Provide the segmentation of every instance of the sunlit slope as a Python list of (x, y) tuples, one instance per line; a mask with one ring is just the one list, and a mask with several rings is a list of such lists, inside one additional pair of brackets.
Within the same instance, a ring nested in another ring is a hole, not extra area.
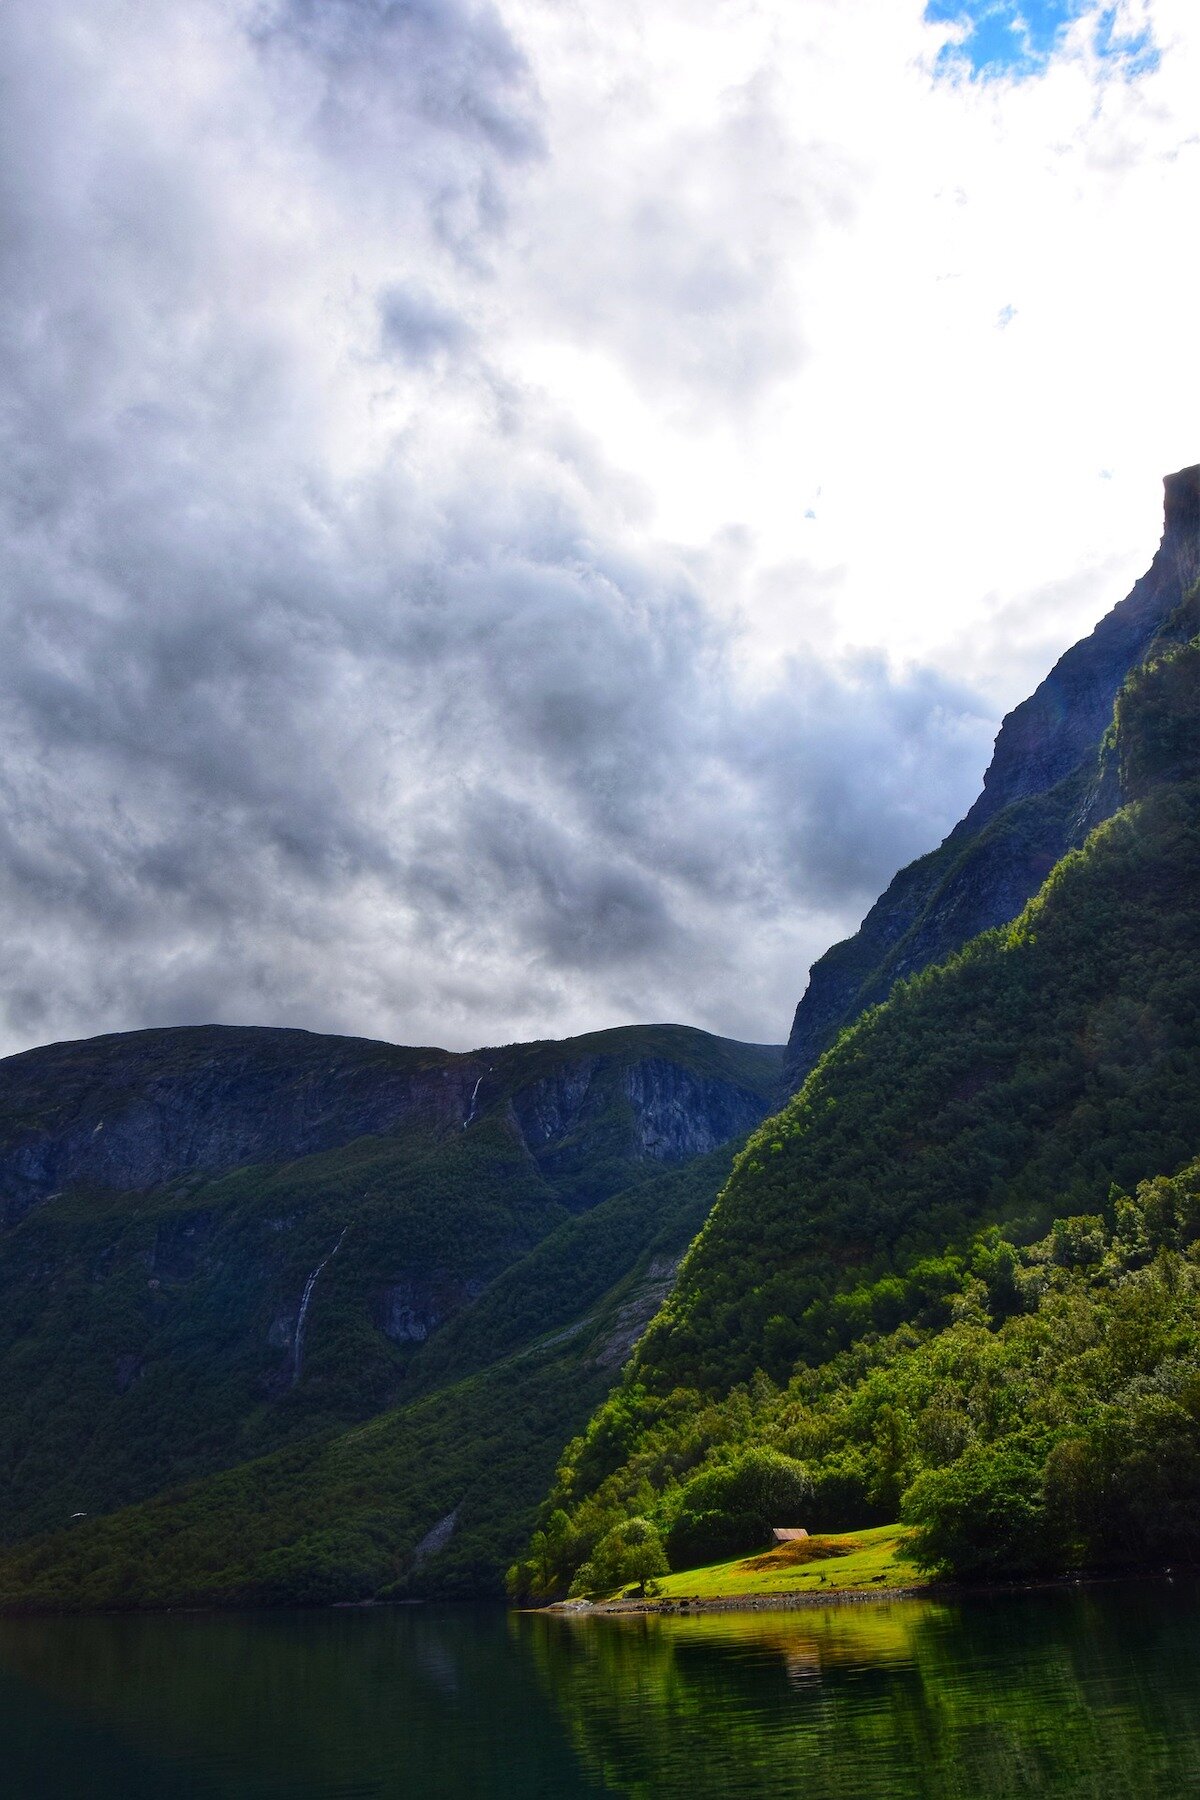
[[(1123, 689), (1103, 756), (1125, 804), (1060, 864), (1022, 916), (900, 988), (838, 1041), (787, 1108), (754, 1133), (617, 1390), (564, 1455), (541, 1517), (543, 1548), (514, 1571), (518, 1592), (548, 1596), (601, 1567), (632, 1520), (656, 1529), (676, 1570), (760, 1545), (772, 1521), (850, 1530), (902, 1517), (920, 1526), (930, 1565), (957, 1573), (1006, 1572), (1193, 1554), (1200, 1485), (1194, 1422), (1200, 1413), (1194, 1170), (1171, 1183), (1200, 1147), (1200, 644), (1193, 643), (1138, 670)], [(780, 1463), (788, 1518), (769, 1495), (750, 1506), (739, 1471), (760, 1448)], [(1088, 1512), (1092, 1490), (1112, 1496), (1109, 1520)], [(808, 1481), (807, 1516), (793, 1517), (799, 1481)]]
[(728, 1601), (749, 1597), (759, 1601), (773, 1595), (806, 1597), (815, 1601), (841, 1594), (876, 1596), (927, 1584), (929, 1579), (907, 1555), (909, 1532), (902, 1526), (885, 1525), (845, 1534), (815, 1535), (802, 1545), (773, 1550), (663, 1577), (657, 1583), (659, 1597), (671, 1602), (687, 1599)]

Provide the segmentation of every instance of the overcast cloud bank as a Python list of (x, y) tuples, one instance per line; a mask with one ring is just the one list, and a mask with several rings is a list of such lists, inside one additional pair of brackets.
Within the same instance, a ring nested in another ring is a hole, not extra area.
[[(877, 40), (859, 61), (833, 8), (810, 9), (811, 44), (772, 8), (724, 9), (700, 32), (670, 5), (595, 12), (450, 0), (198, 0), (170, 9), (88, 0), (13, 0), (0, 16), (3, 450), (0, 472), (0, 878), (3, 1047), (150, 1023), (281, 1022), (459, 1047), (666, 1017), (749, 1038), (781, 1038), (810, 961), (855, 922), (898, 865), (933, 845), (974, 796), (999, 715), (1150, 559), (1159, 475), (1178, 454), (1160, 418), (1150, 481), (1133, 443), (1105, 501), (1094, 455), (1014, 553), (1001, 518), (1044, 474), (1044, 422), (1028, 420), (1033, 468), (978, 502), (964, 501), (971, 458), (993, 476), (994, 318), (978, 348), (977, 295), (942, 321), (980, 387), (976, 436), (947, 447), (946, 374), (915, 325), (911, 367), (892, 338), (950, 241), (920, 247), (887, 294), (888, 145), (860, 124), (873, 86), (892, 80), (896, 128), (918, 95), (984, 188), (968, 235), (987, 231), (987, 134), (1025, 119), (1015, 178), (1030, 184), (1046, 130), (1015, 85), (983, 95), (942, 56), (957, 28), (880, 5)], [(1081, 26), (1032, 85), (1064, 80), (1072, 153), (1117, 157), (1089, 176), (1120, 198), (1156, 157), (1168, 184), (1195, 178), (1171, 108), (1171, 18), (1160, 8), (1161, 63), (1113, 80)], [(839, 367), (873, 380), (887, 351), (893, 369), (874, 397), (836, 386)], [(840, 136), (820, 82), (833, 69), (852, 103)], [(1187, 309), (1158, 301), (1159, 328), (1185, 342)], [(874, 257), (875, 295), (864, 313), (860, 257)], [(1058, 454), (1072, 454), (1086, 417), (1059, 434)], [(674, 44), (673, 86), (654, 87)]]

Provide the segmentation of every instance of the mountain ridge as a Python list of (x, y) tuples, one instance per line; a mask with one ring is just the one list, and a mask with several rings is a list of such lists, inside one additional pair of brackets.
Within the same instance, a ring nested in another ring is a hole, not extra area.
[(939, 847), (902, 869), (868, 912), (857, 932), (818, 958), (794, 1015), (785, 1060), (785, 1089), (794, 1092), (842, 1027), (887, 996), (895, 982), (941, 960), (982, 931), (1013, 919), (1066, 851), (1081, 844), (1090, 829), (1117, 808), (1111, 788), (1102, 782), (1098, 756), (1121, 684), (1165, 632), (1200, 576), (1200, 465), (1193, 465), (1165, 477), (1163, 535), (1148, 571), (1087, 636), (1065, 651), (1035, 690), (1003, 719), (979, 797)]
[[(754, 1123), (758, 1099), (745, 1084), (749, 1065), (762, 1077), (779, 1055), (772, 1047), (742, 1046), (681, 1025), (621, 1027), (572, 1038), (457, 1052), (280, 1028), (207, 1025), (143, 1030), (39, 1047), (0, 1061), (0, 1211), (10, 1222), (56, 1189), (81, 1184), (127, 1192), (193, 1173), (220, 1174), (256, 1161), (319, 1153), (419, 1120), (438, 1128), (464, 1127), (490, 1107), (503, 1101), (536, 1158), (595, 1102), (597, 1085), (619, 1070), (646, 1155), (665, 1162), (705, 1152)], [(562, 1070), (574, 1071), (564, 1089)]]

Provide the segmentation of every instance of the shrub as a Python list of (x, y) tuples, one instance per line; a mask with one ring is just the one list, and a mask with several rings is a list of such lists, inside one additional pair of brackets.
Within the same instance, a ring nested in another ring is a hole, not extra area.
[(769, 1526), (761, 1515), (750, 1513), (731, 1513), (714, 1509), (699, 1513), (684, 1512), (671, 1524), (665, 1545), (671, 1568), (678, 1570), (697, 1567), (726, 1560), (743, 1553), (762, 1548), (769, 1535)]

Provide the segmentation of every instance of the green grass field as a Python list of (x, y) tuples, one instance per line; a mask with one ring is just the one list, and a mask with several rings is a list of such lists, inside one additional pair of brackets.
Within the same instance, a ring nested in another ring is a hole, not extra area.
[(854, 1591), (882, 1592), (927, 1584), (928, 1580), (904, 1554), (909, 1533), (901, 1525), (887, 1525), (843, 1535), (815, 1536), (798, 1545), (664, 1577), (659, 1584), (662, 1598), (717, 1599), (792, 1593), (821, 1594)]

